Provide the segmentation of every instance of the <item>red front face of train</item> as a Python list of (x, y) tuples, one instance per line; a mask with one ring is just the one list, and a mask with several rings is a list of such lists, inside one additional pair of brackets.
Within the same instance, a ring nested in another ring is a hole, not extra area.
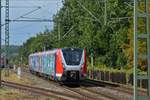
[(86, 76), (87, 67), (86, 66), (86, 53), (84, 49), (74, 48), (66, 48), (62, 49), (58, 49), (56, 55), (56, 76), (58, 80), (63, 81), (78, 81), (84, 79)]

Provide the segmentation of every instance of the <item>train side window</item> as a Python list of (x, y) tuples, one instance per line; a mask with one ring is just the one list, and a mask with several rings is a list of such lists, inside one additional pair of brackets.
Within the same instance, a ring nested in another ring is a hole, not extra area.
[(46, 64), (48, 67), (48, 56), (46, 54)]
[(54, 69), (55, 66), (55, 55), (52, 55), (52, 65)]
[(44, 56), (42, 54), (41, 59), (41, 65), (43, 68), (44, 64)]
[(50, 55), (50, 67), (52, 67), (52, 61), (53, 63), (52, 59), (52, 55)]
[(35, 67), (35, 56), (33, 56), (33, 67)]
[(29, 61), (30, 67), (32, 64), (32, 56), (31, 58), (30, 56)]
[(53, 60), (52, 62), (52, 55), (50, 55), (50, 67), (54, 67), (52, 65)]
[(39, 55), (39, 65), (41, 69), (41, 55)]
[(42, 61), (41, 63), (41, 55), (39, 55), (39, 64), (41, 70)]
[(43, 55), (41, 55), (41, 67), (43, 67)]
[(33, 57), (31, 57), (32, 61), (31, 59), (31, 64), (33, 68)]
[(51, 61), (49, 53), (47, 56), (48, 57), (47, 61), (48, 59), (48, 67), (50, 67), (50, 63)]
[(37, 62), (36, 64), (37, 60), (36, 55), (35, 57), (35, 67), (37, 66)]
[(44, 69), (44, 55), (42, 55), (42, 66)]
[(35, 56), (35, 65), (37, 68), (37, 56)]

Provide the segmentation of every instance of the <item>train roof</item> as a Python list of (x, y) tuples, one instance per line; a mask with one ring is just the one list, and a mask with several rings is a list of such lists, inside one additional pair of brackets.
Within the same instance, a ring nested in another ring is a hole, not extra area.
[(37, 52), (29, 55), (29, 56), (33, 56), (46, 54), (52, 54), (57, 53), (55, 52), (59, 49), (53, 49), (55, 50), (50, 50), (41, 52)]
[(62, 48), (62, 50), (83, 50), (83, 48)]
[[(30, 56), (34, 56), (46, 54), (52, 54), (56, 53), (56, 52), (59, 48), (55, 49), (51, 50), (41, 52), (37, 52), (29, 55)], [(64, 47), (66, 48), (60, 48), (60, 49), (64, 50), (65, 49), (77, 49), (84, 50), (81, 48), (70, 48)]]

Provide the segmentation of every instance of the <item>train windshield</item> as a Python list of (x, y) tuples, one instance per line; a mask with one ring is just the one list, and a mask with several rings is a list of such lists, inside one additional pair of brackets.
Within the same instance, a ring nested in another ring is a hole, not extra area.
[(63, 54), (65, 61), (67, 65), (79, 65), (80, 63), (80, 61), (82, 56), (82, 52), (83, 50), (82, 49), (74, 48), (69, 48), (67, 49), (62, 49)]

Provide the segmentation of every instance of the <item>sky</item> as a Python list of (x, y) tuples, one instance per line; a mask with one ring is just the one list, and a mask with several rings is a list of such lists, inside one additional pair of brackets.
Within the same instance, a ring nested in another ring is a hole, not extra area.
[[(52, 20), (53, 15), (57, 13), (60, 9), (62, 6), (62, 0), (10, 0), (10, 13), (9, 11), (10, 20), (12, 20), (18, 18), (19, 18), (18, 20), (34, 18), (34, 19), (38, 18), (39, 19), (47, 19)], [(53, 28), (53, 22), (10, 22), (10, 28), (9, 26), (10, 36), (10, 45), (21, 45), (26, 42), (26, 40), (30, 38), (31, 37), (36, 36), (38, 33), (43, 32), (47, 29), (52, 30)], [(3, 7), (2, 10), (2, 24), (5, 23), (5, 8)], [(5, 27), (2, 27), (2, 42), (4, 45), (5, 33)], [(19, 17), (28, 13), (29, 12), (33, 12), (25, 16), (22, 17), (24, 18), (21, 18)], [(4, 6), (5, 6), (5, 0), (2, 0), (2, 6)], [(42, 8), (37, 8), (40, 7)]]

